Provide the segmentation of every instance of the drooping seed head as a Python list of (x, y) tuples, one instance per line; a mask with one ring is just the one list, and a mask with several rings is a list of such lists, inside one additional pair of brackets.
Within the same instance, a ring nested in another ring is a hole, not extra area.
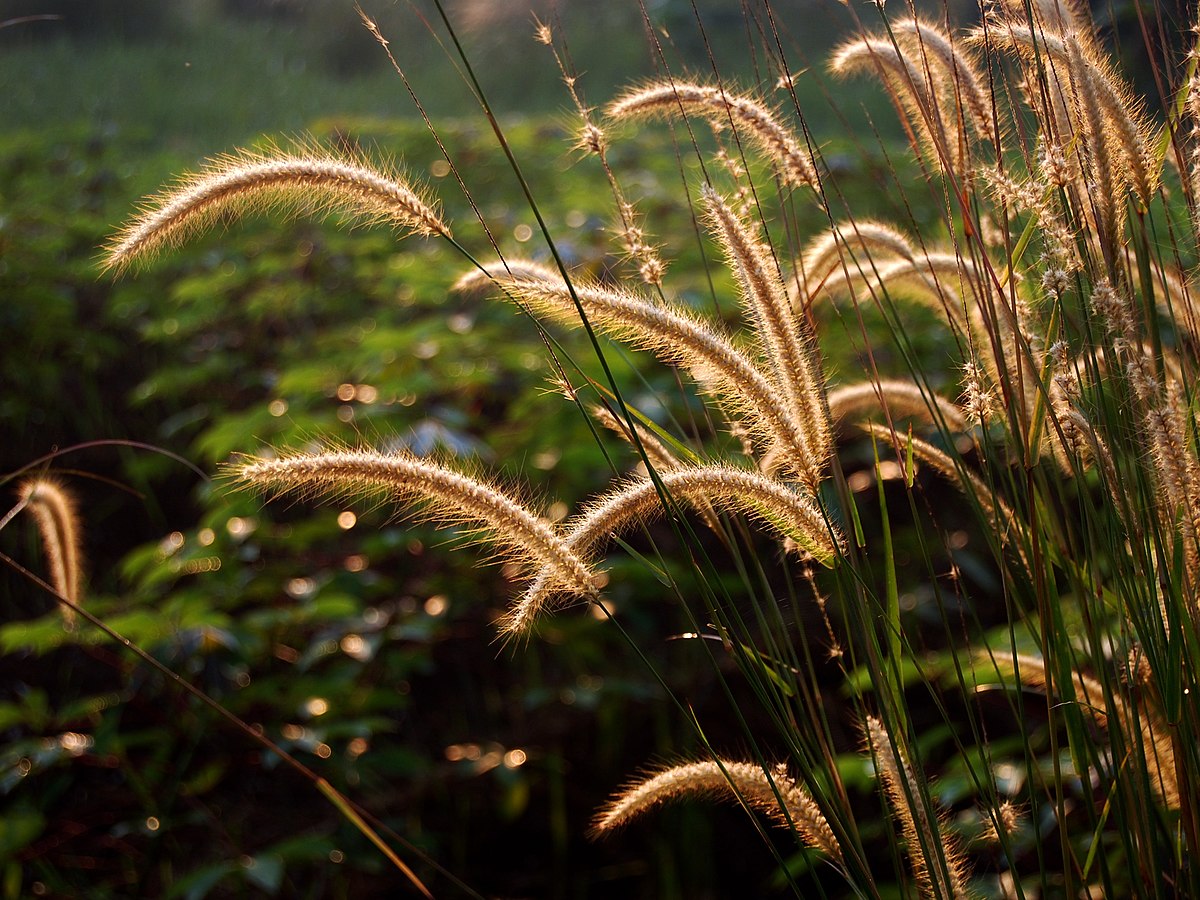
[(705, 119), (717, 130), (734, 127), (776, 163), (784, 180), (793, 185), (820, 186), (813, 158), (803, 143), (794, 133), (780, 123), (775, 113), (762, 103), (750, 97), (730, 93), (720, 87), (681, 82), (658, 82), (629, 90), (608, 106), (607, 114), (614, 119), (671, 118), (681, 115), (697, 115)]
[(398, 174), (385, 167), (371, 164), (362, 155), (302, 145), (290, 150), (241, 151), (212, 159), (199, 173), (183, 176), (177, 184), (146, 200), (141, 213), (115, 234), (105, 249), (104, 268), (121, 270), (167, 247), (177, 245), (227, 213), (241, 214), (248, 211), (277, 210), (287, 215), (339, 215), (356, 224), (382, 223), (419, 234), (450, 236), (450, 228), (430, 204)]
[[(50, 575), (50, 583), (60, 595), (77, 606), (82, 601), (82, 537), (78, 507), (73, 495), (60, 481), (46, 477), (32, 477), (21, 482), (17, 490), (18, 499), (33, 518), (39, 532)], [(75, 613), (69, 606), (60, 605), (64, 622), (69, 628), (75, 622)]]
[(405, 453), (384, 454), (369, 450), (333, 450), (325, 452), (292, 454), (273, 459), (249, 458), (231, 465), (227, 471), (240, 483), (274, 493), (296, 492), (312, 495), (349, 496), (378, 493), (386, 500), (422, 505), (425, 518), (448, 525), (465, 525), (478, 531), (481, 537), (524, 566), (548, 573), (558, 589), (589, 597), (595, 593), (593, 573), (549, 523), (493, 485), (438, 463)]
[(664, 804), (690, 797), (707, 797), (739, 801), (771, 817), (775, 824), (796, 830), (807, 845), (821, 851), (837, 863), (842, 859), (841, 849), (824, 815), (808, 793), (788, 775), (782, 766), (776, 767), (769, 776), (758, 764), (723, 760), (688, 763), (667, 768), (630, 783), (597, 814), (592, 826), (592, 836), (598, 837), (606, 835)]

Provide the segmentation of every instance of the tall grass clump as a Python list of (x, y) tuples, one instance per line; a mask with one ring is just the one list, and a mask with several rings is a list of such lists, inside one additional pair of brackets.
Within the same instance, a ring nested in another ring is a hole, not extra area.
[[(898, 113), (922, 178), (890, 181), (895, 221), (856, 215), (804, 114), (804, 72), (792, 73), (769, 15), (759, 18), (764, 79), (758, 89), (671, 74), (633, 86), (599, 111), (587, 103), (565, 47), (548, 25), (538, 27), (577, 109), (580, 147), (610, 185), (622, 265), (600, 274), (571, 269), (548, 229), (541, 251), (510, 258), (481, 221), (449, 228), (421, 187), (356, 151), (306, 146), (224, 157), (155, 198), (108, 246), (106, 266), (123, 270), (218, 219), (262, 208), (341, 213), (450, 243), (467, 271), (446, 273), (460, 297), (515, 304), (545, 333), (566, 415), (587, 415), (629, 446), (613, 451), (614, 481), (563, 521), (459, 461), (337, 446), (248, 450), (226, 468), (232, 483), (271, 494), (358, 496), (413, 511), (470, 536), (525, 580), (497, 627), (505, 639), (533, 640), (547, 619), (588, 603), (620, 629), (622, 611), (606, 598), (606, 560), (615, 553), (645, 560), (662, 592), (637, 603), (675, 602), (679, 628), (698, 638), (741, 730), (718, 734), (673, 696), (700, 750), (620, 788), (591, 826), (602, 837), (672, 801), (727, 797), (780, 829), (777, 882), (803, 896), (1038, 897), (1200, 896), (1200, 714), (1195, 683), (1200, 652), (1200, 455), (1195, 384), (1199, 327), (1190, 271), (1196, 263), (1200, 106), (1194, 55), (1165, 50), (1151, 64), (1162, 94), (1155, 103), (1135, 94), (1082, 4), (1003, 0), (964, 29), (880, 5), (829, 58), (832, 79), (874, 79)], [(652, 215), (640, 211), (610, 150), (637, 128), (673, 128), (695, 229), (708, 269), (706, 277), (667, 268), (673, 237), (654, 247)], [(647, 359), (625, 357), (621, 344), (679, 372), (679, 392), (641, 409), (629, 385), (651, 370)], [(596, 360), (575, 360), (555, 341), (562, 328), (582, 328)], [(1187, 29), (1161, 11), (1143, 26), (1159, 47), (1160, 28)], [(922, 353), (932, 327), (944, 329), (943, 357)], [(448, 145), (445, 160), (469, 194), (470, 176)]]

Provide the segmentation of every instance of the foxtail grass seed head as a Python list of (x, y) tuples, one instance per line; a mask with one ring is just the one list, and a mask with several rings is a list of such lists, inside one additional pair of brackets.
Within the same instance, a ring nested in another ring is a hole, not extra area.
[(712, 228), (738, 281), (742, 302), (759, 344), (769, 363), (775, 385), (810, 444), (805, 448), (811, 469), (819, 471), (827, 466), (833, 447), (825, 390), (813, 349), (815, 339), (804, 317), (796, 314), (788, 297), (778, 266), (769, 247), (758, 240), (746, 222), (713, 190), (706, 186), (701, 193)]
[(829, 68), (835, 74), (845, 77), (855, 74), (868, 73), (881, 76), (893, 100), (904, 113), (915, 130), (920, 146), (931, 159), (957, 177), (965, 179), (969, 174), (966, 170), (962, 142), (948, 132), (947, 123), (956, 123), (959, 117), (951, 110), (943, 108), (936, 94), (932, 73), (922, 66), (914, 53), (885, 39), (862, 38), (849, 41), (834, 51)]
[[(33, 519), (40, 535), (50, 577), (50, 583), (59, 594), (75, 605), (82, 602), (82, 526), (77, 503), (71, 492), (60, 481), (47, 477), (32, 477), (21, 482), (17, 491), (18, 500)], [(68, 627), (74, 627), (75, 614), (71, 607), (59, 604), (64, 624)]]
[[(647, 478), (630, 479), (587, 505), (583, 511), (566, 523), (565, 543), (573, 555), (585, 560), (592, 559), (611, 538), (664, 513), (663, 491), (671, 502), (685, 503), (702, 511), (710, 509), (743, 514), (767, 526), (800, 553), (830, 567), (844, 551), (844, 540), (813, 501), (785, 484), (750, 470), (715, 465), (711, 466), (683, 466), (658, 473), (658, 484)], [(529, 627), (550, 603), (556, 591), (552, 571), (541, 572), (504, 621), (505, 630), (518, 633)]]
[(588, 411), (595, 421), (603, 427), (619, 435), (631, 445), (638, 444), (656, 470), (665, 471), (681, 467), (683, 463), (674, 452), (647, 428), (635, 420), (633, 424), (633, 433), (630, 432), (628, 423), (605, 406), (593, 405)]
[(731, 126), (748, 139), (776, 164), (783, 180), (792, 185), (819, 188), (819, 178), (811, 155), (801, 139), (779, 121), (777, 115), (765, 105), (754, 98), (730, 93), (719, 87), (683, 82), (657, 82), (630, 90), (609, 105), (606, 112), (613, 119), (673, 118), (682, 115), (696, 115), (706, 119), (718, 132)]
[(340, 215), (348, 222), (360, 224), (387, 224), (404, 231), (450, 237), (450, 229), (434, 207), (393, 170), (370, 163), (359, 155), (302, 145), (291, 150), (242, 151), (213, 159), (199, 173), (183, 177), (179, 183), (146, 200), (141, 213), (116, 234), (105, 247), (104, 268), (120, 270), (154, 255), (159, 250), (180, 244), (225, 214), (271, 210), (293, 215)]
[(734, 418), (746, 421), (768, 447), (781, 446), (786, 469), (801, 478), (807, 488), (815, 491), (825, 476), (826, 457), (812, 448), (822, 446), (822, 438), (783, 401), (771, 380), (716, 326), (673, 304), (650, 300), (634, 292), (580, 283), (568, 285), (559, 279), (505, 279), (498, 279), (505, 294), (531, 308), (570, 325), (579, 325), (577, 301), (595, 328), (657, 355), (666, 362), (689, 369), (698, 382), (718, 398)]
[[(1144, 771), (1152, 788), (1165, 806), (1178, 810), (1181, 800), (1174, 746), (1168, 726), (1153, 702), (1145, 699), (1150, 692), (1142, 692), (1143, 702), (1138, 705), (1130, 704), (1117, 690), (1118, 684), (1106, 692), (1104, 684), (1097, 678), (1071, 669), (1071, 687), (1077, 707), (1101, 729), (1121, 728), (1127, 740), (1137, 741), (1140, 745), (1135, 751), (1145, 763)], [(980, 654), (976, 663), (985, 668), (994, 668), (1001, 674), (1014, 676), (1024, 687), (1044, 692), (1053, 697), (1063, 697), (1065, 689), (1052, 681), (1044, 659), (1022, 653), (1011, 656), (988, 656)]]
[(982, 842), (997, 845), (1001, 844), (1006, 840), (1011, 840), (1020, 826), (1023, 816), (1021, 808), (1009, 800), (1004, 800), (997, 805), (994, 810), (982, 813), (985, 823), (983, 831), (979, 838)]
[(594, 573), (567, 545), (552, 525), (493, 485), (431, 461), (406, 454), (383, 454), (369, 450), (332, 450), (327, 452), (290, 454), (275, 458), (249, 458), (231, 465), (227, 471), (237, 482), (266, 492), (338, 497), (372, 494), (395, 502), (424, 504), (423, 517), (442, 524), (464, 526), (478, 530), (479, 536), (518, 564), (547, 572), (558, 589), (589, 597), (595, 594)]
[(969, 878), (964, 857), (958, 843), (939, 822), (935, 811), (928, 808), (925, 798), (928, 792), (909, 762), (902, 748), (894, 743), (894, 739), (880, 719), (868, 715), (864, 724), (867, 748), (875, 763), (893, 813), (900, 824), (914, 877), (922, 897), (943, 900), (957, 900), (974, 896), (968, 887)]
[(948, 102), (960, 104), (965, 107), (970, 121), (977, 134), (989, 142), (998, 151), (1001, 146), (1001, 137), (997, 122), (998, 108), (975, 61), (963, 46), (958, 45), (938, 25), (918, 19), (900, 21), (892, 25), (893, 34), (924, 64), (936, 68), (935, 79), (941, 92), (945, 94)]
[(839, 387), (829, 393), (829, 406), (832, 420), (839, 425), (849, 425), (879, 417), (886, 421), (910, 418), (929, 426), (960, 432), (968, 430), (970, 412), (941, 396), (923, 389), (915, 383), (889, 379), (876, 382), (870, 381)]
[(758, 764), (724, 760), (688, 763), (667, 768), (629, 784), (598, 812), (592, 826), (592, 836), (605, 836), (665, 804), (695, 797), (740, 801), (752, 809), (767, 814), (776, 825), (795, 830), (807, 845), (822, 852), (833, 861), (841, 862), (841, 849), (825, 817), (807, 792), (788, 776), (783, 766), (778, 766), (769, 774)]
[(506, 282), (521, 281), (536, 281), (561, 282), (561, 276), (558, 271), (536, 262), (523, 259), (505, 259), (465, 272), (453, 285), (451, 290), (468, 298), (481, 299), (498, 291), (502, 291)]

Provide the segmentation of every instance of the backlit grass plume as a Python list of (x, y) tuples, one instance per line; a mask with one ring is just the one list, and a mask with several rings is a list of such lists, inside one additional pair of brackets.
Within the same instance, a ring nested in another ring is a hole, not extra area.
[(570, 285), (558, 279), (499, 279), (503, 292), (534, 310), (570, 324), (578, 324), (576, 301), (581, 305), (594, 327), (654, 353), (665, 361), (688, 369), (700, 384), (713, 393), (733, 418), (744, 422), (764, 446), (764, 453), (775, 447), (782, 455), (784, 468), (800, 477), (811, 490), (824, 478), (828, 444), (826, 416), (812, 417), (810, 400), (801, 408), (783, 398), (775, 383), (713, 323), (706, 322), (685, 309), (626, 290), (583, 284)]
[(274, 147), (259, 151), (242, 151), (212, 159), (199, 173), (183, 177), (177, 184), (144, 201), (142, 212), (114, 235), (105, 249), (104, 267), (121, 270), (168, 247), (175, 246), (208, 227), (221, 215), (273, 210), (288, 215), (338, 215), (348, 222), (385, 225), (419, 234), (450, 236), (450, 230), (434, 206), (392, 169), (370, 163), (359, 154), (301, 145), (289, 150)]
[[(17, 490), (18, 500), (36, 523), (50, 575), (50, 582), (57, 592), (72, 603), (78, 605), (82, 600), (82, 532), (77, 502), (68, 489), (59, 481), (46, 477), (32, 477), (21, 482)], [(70, 607), (59, 604), (64, 624), (71, 628), (75, 621), (75, 613)]]
[[(571, 552), (589, 560), (608, 540), (666, 510), (665, 503), (687, 502), (704, 514), (711, 510), (741, 513), (764, 523), (788, 545), (831, 567), (843, 549), (843, 540), (812, 500), (784, 484), (753, 471), (723, 466), (680, 466), (659, 472), (656, 479), (634, 478), (588, 504), (582, 512), (568, 522), (564, 540)], [(507, 631), (520, 634), (544, 610), (557, 582), (549, 570), (539, 576), (516, 605), (504, 625)]]
[(555, 586), (588, 597), (594, 593), (593, 574), (546, 520), (538, 517), (500, 489), (442, 465), (406, 454), (383, 454), (367, 450), (335, 450), (330, 452), (293, 454), (271, 459), (249, 458), (230, 466), (227, 473), (243, 484), (271, 493), (297, 492), (306, 496), (335, 496), (376, 495), (387, 501), (418, 505), (418, 511), (429, 519), (446, 525), (462, 525), (479, 530), (479, 536), (519, 562), (549, 573)]
[(760, 353), (767, 359), (770, 375), (792, 418), (801, 425), (800, 433), (804, 443), (799, 449), (804, 457), (799, 463), (811, 486), (818, 482), (833, 448), (824, 385), (812, 348), (813, 338), (803, 317), (795, 311), (789, 299), (777, 262), (770, 249), (758, 239), (749, 226), (716, 192), (706, 188), (701, 194), (714, 232), (737, 282), (746, 316), (760, 345)]
[[(1135, 742), (1129, 752), (1143, 764), (1131, 770), (1135, 779), (1146, 773), (1152, 788), (1166, 806), (1178, 809), (1181, 802), (1174, 747), (1169, 728), (1154, 697), (1152, 671), (1142, 654), (1135, 653), (1130, 663), (1134, 684), (1115, 685), (1108, 689), (1097, 678), (1070, 669), (1070, 689), (1074, 702), (1087, 718), (1104, 731), (1121, 730), (1123, 743)], [(992, 665), (1001, 675), (1014, 677), (1023, 687), (1044, 692), (1057, 700), (1067, 693), (1066, 686), (1056, 686), (1044, 659), (1018, 654), (1010, 658), (998, 656), (978, 662)], [(1142, 700), (1133, 704), (1122, 694), (1132, 687), (1138, 687)]]
[(867, 747), (882, 781), (889, 803), (902, 831), (910, 864), (921, 896), (930, 900), (963, 900), (975, 896), (968, 886), (969, 879), (962, 851), (922, 791), (923, 782), (912, 768), (905, 752), (879, 718), (867, 716), (864, 726)]
[(796, 831), (807, 845), (821, 851), (832, 861), (841, 862), (841, 848), (826, 818), (806, 791), (788, 776), (781, 765), (768, 774), (762, 767), (754, 763), (720, 760), (688, 763), (666, 768), (630, 784), (597, 814), (592, 826), (593, 835), (599, 837), (623, 826), (664, 804), (696, 797), (734, 800), (769, 816), (776, 825)]
[(783, 180), (792, 185), (819, 187), (819, 180), (813, 159), (802, 139), (781, 123), (776, 114), (761, 102), (750, 97), (730, 93), (720, 87), (684, 82), (650, 83), (630, 90), (608, 105), (606, 112), (611, 118), (622, 120), (653, 118), (673, 118), (683, 115), (695, 115), (705, 119), (717, 130), (731, 128), (755, 145), (776, 164)]

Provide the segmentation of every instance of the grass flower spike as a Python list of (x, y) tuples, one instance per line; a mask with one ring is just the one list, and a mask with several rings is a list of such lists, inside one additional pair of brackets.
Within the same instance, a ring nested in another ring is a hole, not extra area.
[(769, 775), (757, 764), (723, 760), (691, 763), (670, 767), (630, 784), (596, 815), (592, 828), (593, 836), (602, 836), (622, 827), (663, 804), (691, 797), (709, 797), (741, 801), (753, 809), (767, 814), (778, 825), (796, 830), (807, 845), (821, 851), (832, 860), (841, 861), (841, 849), (826, 819), (810, 796), (779, 767)]
[(249, 459), (231, 466), (228, 473), (240, 482), (271, 493), (298, 492), (308, 495), (352, 496), (379, 492), (385, 500), (426, 503), (426, 516), (435, 522), (479, 528), (482, 536), (521, 563), (550, 573), (556, 587), (589, 597), (595, 592), (592, 572), (566, 544), (551, 525), (495, 487), (444, 466), (406, 454), (387, 455), (366, 450), (337, 450), (328, 452), (290, 455), (275, 459)]
[[(59, 481), (44, 477), (35, 477), (23, 481), (18, 489), (18, 499), (33, 518), (38, 528), (50, 574), (50, 582), (58, 593), (76, 605), (82, 601), (82, 538), (79, 512), (74, 497)], [(64, 622), (69, 628), (75, 622), (75, 612), (68, 607), (60, 605)]]
[(733, 126), (776, 163), (784, 181), (795, 186), (820, 186), (813, 158), (798, 137), (781, 124), (775, 114), (761, 103), (751, 98), (728, 93), (723, 88), (684, 82), (651, 83), (627, 92), (609, 105), (606, 112), (613, 119), (673, 118), (680, 115), (697, 115), (707, 120), (716, 131)]
[(154, 255), (159, 250), (179, 244), (210, 225), (222, 214), (276, 209), (292, 215), (342, 215), (347, 221), (368, 224), (383, 223), (418, 234), (450, 236), (450, 229), (431, 204), (394, 172), (371, 164), (360, 155), (301, 146), (291, 151), (270, 148), (264, 151), (243, 151), (213, 159), (200, 173), (186, 176), (175, 186), (146, 201), (142, 212), (113, 237), (105, 249), (104, 267), (120, 270)]
[(968, 889), (968, 881), (961, 850), (927, 806), (921, 790), (921, 783), (901, 748), (893, 743), (892, 737), (880, 719), (868, 715), (864, 728), (868, 750), (874, 760), (893, 812), (901, 827), (907, 847), (907, 852), (921, 896), (930, 900), (963, 900), (974, 896)]

